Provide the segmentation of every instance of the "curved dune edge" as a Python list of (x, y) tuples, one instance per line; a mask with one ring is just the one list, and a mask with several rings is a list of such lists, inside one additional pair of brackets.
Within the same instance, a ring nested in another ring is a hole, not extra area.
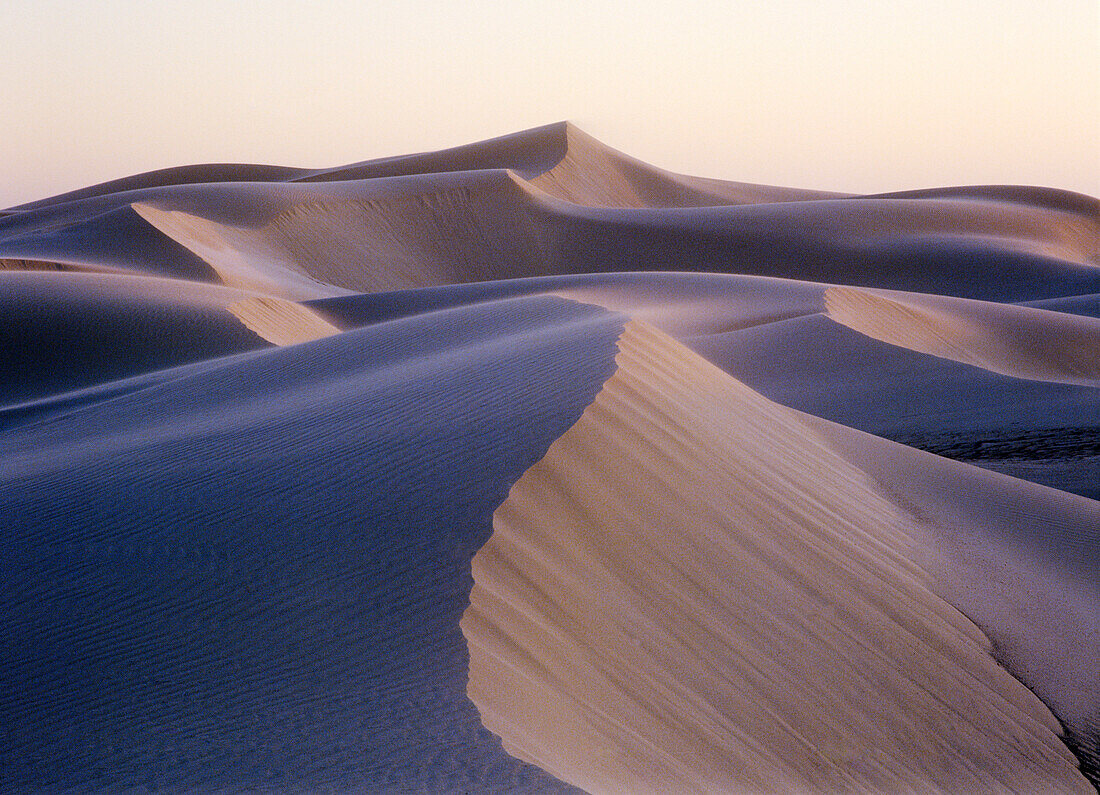
[(571, 123), (556, 125), (556, 133), (561, 139), (562, 154), (556, 163), (539, 173), (521, 175), (528, 184), (549, 196), (581, 206), (631, 208), (660, 208), (728, 205), (787, 199), (811, 199), (819, 196), (811, 192), (702, 179), (673, 173), (653, 166), (617, 151), (585, 133)]
[(135, 201), (131, 206), (148, 223), (207, 262), (226, 286), (267, 293), (275, 293), (289, 300), (305, 300), (332, 296), (343, 292), (318, 282), (302, 273), (284, 253), (269, 243), (262, 235), (181, 211), (163, 209)]
[(82, 265), (49, 260), (40, 260), (21, 258), (0, 258), (0, 271), (52, 272), (81, 273), (110, 272), (114, 269)]
[(1100, 320), (1031, 308), (914, 294), (893, 294), (850, 287), (831, 287), (823, 293), (828, 317), (858, 332), (887, 343), (1014, 377), (1093, 386), (1100, 385)]
[(1020, 788), (1089, 791), (1048, 710), (1034, 695), (992, 660), (986, 637), (960, 613), (930, 591), (928, 578), (915, 561), (927, 545), (918, 522), (879, 494), (866, 475), (841, 457), (793, 412), (761, 397), (654, 328), (631, 320), (620, 339), (616, 371), (578, 422), (518, 481), (494, 516), (494, 534), (473, 560), (474, 588), (461, 624), (470, 649), (469, 696), (509, 752), (589, 791), (644, 791), (841, 789)]
[(322, 338), (340, 333), (340, 329), (310, 309), (298, 303), (268, 296), (245, 299), (226, 306), (228, 311), (234, 315), (248, 328), (267, 341), (277, 345), (290, 345)]
[(519, 216), (529, 200), (509, 171), (490, 171), (473, 174), (451, 174), (376, 180), (367, 190), (323, 190), (301, 186), (273, 198), (280, 208), (256, 226), (239, 226), (207, 218), (189, 211), (136, 202), (132, 209), (157, 229), (207, 262), (225, 284), (269, 293), (297, 301), (354, 293), (391, 291), (484, 280), (490, 274), (500, 278), (537, 274), (538, 242)]

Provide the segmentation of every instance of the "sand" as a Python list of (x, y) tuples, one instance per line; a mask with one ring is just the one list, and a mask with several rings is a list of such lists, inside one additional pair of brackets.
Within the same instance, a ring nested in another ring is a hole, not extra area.
[(322, 317), (315, 311), (298, 303), (272, 297), (257, 297), (242, 300), (225, 307), (248, 328), (267, 341), (277, 345), (290, 345), (313, 340), (339, 333), (340, 329)]
[(1042, 186), (956, 186), (862, 197), (672, 174), (607, 147), (566, 122), (449, 149), (318, 169), (239, 164), (193, 165), (130, 176), (0, 212), (0, 514), (8, 518), (0, 617), (5, 643), (0, 708), (0, 778), (6, 791), (679, 791), (1088, 791), (1100, 759), (1100, 201)]
[(632, 321), (619, 341), (618, 369), (580, 419), (516, 485), (494, 517), (494, 535), (473, 560), (474, 588), (462, 625), (471, 649), (469, 695), (509, 751), (591, 792), (871, 790), (1043, 788), (1088, 791), (1072, 757), (1059, 747), (1057, 721), (1028, 689), (998, 668), (979, 629), (933, 593), (929, 576), (913, 562), (928, 552), (927, 531), (789, 410), (764, 400), (653, 328)]

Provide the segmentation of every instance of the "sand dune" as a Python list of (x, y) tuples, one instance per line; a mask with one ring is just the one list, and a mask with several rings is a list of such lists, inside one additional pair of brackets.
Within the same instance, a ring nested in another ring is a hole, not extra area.
[(1082, 315), (1089, 317), (1100, 318), (1100, 294), (1082, 295), (1069, 296), (1062, 298), (1042, 300), (1027, 303), (1024, 305), (1043, 308), (1066, 313)]
[(494, 535), (473, 560), (474, 587), (463, 625), (471, 650), (470, 697), (510, 752), (592, 792), (879, 789), (1088, 789), (1071, 756), (1058, 747), (1056, 721), (1027, 689), (998, 669), (984, 636), (931, 591), (912, 548), (927, 543), (921, 524), (878, 494), (871, 480), (836, 454), (790, 411), (761, 399), (673, 341), (644, 325), (631, 323), (619, 342), (618, 369), (583, 416), (514, 487), (494, 518)]
[(1100, 503), (919, 451), (816, 418), (803, 417), (839, 453), (870, 476), (885, 496), (920, 516), (935, 553), (923, 559), (937, 593), (964, 612), (990, 638), (996, 658), (1052, 708), (1091, 760), (1100, 755), (1100, 647), (1094, 642), (1100, 631)]
[(667, 210), (584, 207), (547, 196), (508, 171), (486, 171), (394, 178), (319, 186), (254, 186), (235, 190), (244, 204), (271, 208), (248, 219), (226, 220), (221, 212), (210, 214), (212, 199), (196, 192), (133, 204), (143, 218), (214, 267), (223, 282), (278, 290), (286, 298), (322, 297), (314, 280), (358, 291), (386, 290), (529, 276), (627, 270), (726, 271), (996, 300), (1040, 299), (1100, 290), (1096, 224), (1087, 219), (1009, 204), (904, 200), (840, 200)]
[(240, 353), (55, 396), (3, 423), (0, 511), (12, 520), (4, 549), (12, 565), (0, 586), (6, 641), (3, 652), (4, 780), (9, 791), (228, 790), (350, 791), (562, 791), (565, 787), (541, 771), (507, 757), (465, 696), (467, 657), (458, 622), (469, 598), (469, 560), (490, 533), (490, 515), (512, 484), (583, 411), (611, 369), (622, 317), (560, 299), (533, 297), (391, 322), (295, 345)]
[(690, 177), (664, 171), (605, 146), (571, 124), (565, 123), (551, 128), (563, 141), (562, 158), (549, 169), (528, 176), (529, 184), (547, 194), (579, 205), (601, 207), (663, 208), (810, 200), (844, 195), (832, 193), (773, 187)]
[(1100, 386), (1100, 321), (1029, 308), (917, 295), (894, 296), (879, 292), (835, 287), (826, 291), (824, 297), (830, 318), (876, 339), (903, 347), (1017, 377)]
[(0, 212), (0, 509), (8, 521), (0, 596), (3, 685), (0, 689), (0, 788), (10, 792), (226, 791), (513, 792), (596, 791), (1079, 791), (1100, 781), (1100, 335), (1100, 203), (1077, 193), (1021, 186), (960, 186), (861, 197), (689, 177), (641, 163), (563, 122), (450, 149), (318, 169), (206, 164), (139, 174)]
[(988, 185), (986, 186), (958, 186), (931, 188), (876, 194), (877, 196), (899, 198), (942, 198), (961, 197), (1023, 204), (1076, 214), (1086, 218), (1095, 217), (1100, 213), (1100, 199), (1071, 191), (1033, 186), (1013, 185)]
[(281, 201), (281, 209), (259, 226), (241, 226), (204, 218), (186, 211), (138, 203), (133, 208), (154, 226), (210, 263), (224, 283), (276, 292), (293, 300), (337, 295), (333, 285), (357, 292), (403, 289), (458, 282), (480, 281), (493, 272), (504, 278), (538, 275), (536, 238), (521, 225), (524, 197), (504, 171), (442, 175), (436, 179), (402, 178), (369, 185), (267, 191), (270, 201)]
[(251, 330), (264, 339), (278, 345), (296, 344), (337, 334), (340, 330), (313, 310), (298, 303), (272, 297), (255, 297), (229, 304), (226, 308)]
[(226, 307), (247, 297), (239, 291), (204, 284), (152, 278), (144, 279), (113, 275), (31, 271), (27, 272), (0, 272), (0, 286), (4, 299), (0, 304), (0, 392), (4, 405), (102, 383), (145, 372), (266, 346), (264, 340), (244, 326)]
[(552, 196), (587, 206), (635, 207), (699, 206), (799, 200), (841, 196), (845, 194), (740, 183), (679, 175), (657, 168), (604, 145), (568, 122), (562, 122), (486, 141), (436, 152), (380, 159), (294, 177), (294, 181), (307, 182), (404, 176), (415, 174), (492, 170), (510, 170)]
[(45, 207), (146, 188), (178, 185), (235, 182), (280, 181), (294, 178), (303, 174), (306, 170), (276, 166), (268, 166), (249, 164), (212, 164), (208, 165), (186, 166), (163, 169), (114, 180), (10, 208), (9, 212), (30, 212)]
[(994, 300), (1034, 300), (1100, 290), (1100, 234), (1095, 201), (1015, 188), (986, 188), (873, 197), (846, 197), (697, 180), (671, 175), (610, 150), (569, 125), (556, 125), (493, 141), (427, 155), (393, 158), (282, 181), (150, 185), (49, 203), (0, 220), (0, 256), (102, 263), (112, 248), (111, 265), (188, 278), (267, 280), (293, 301), (319, 289), (309, 278), (355, 290), (382, 290), (552, 274), (646, 270), (737, 272)]
[(0, 259), (0, 270), (33, 271), (70, 271), (81, 272), (93, 269), (67, 263), (30, 259)]

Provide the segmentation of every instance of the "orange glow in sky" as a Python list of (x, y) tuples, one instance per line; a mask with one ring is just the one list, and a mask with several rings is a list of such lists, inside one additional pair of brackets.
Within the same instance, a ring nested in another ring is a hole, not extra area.
[(1027, 183), (1100, 194), (1100, 5), (1094, 0), (774, 0), (770, 2), (715, 0), (608, 2), (604, 0), (386, 0), (337, 2), (182, 0), (6, 0), (0, 27), (0, 164), (0, 207), (155, 168), (202, 162), (260, 162), (316, 167), (451, 146), (568, 118), (612, 147), (671, 170), (750, 182), (864, 192), (959, 184)]

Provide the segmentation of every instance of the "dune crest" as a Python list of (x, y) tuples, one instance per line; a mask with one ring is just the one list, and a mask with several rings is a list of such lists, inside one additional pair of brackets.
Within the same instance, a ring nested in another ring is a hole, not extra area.
[(1058, 724), (1041, 701), (993, 661), (985, 636), (960, 613), (934, 594), (918, 560), (927, 543), (918, 521), (880, 495), (865, 474), (842, 458), (792, 412), (759, 396), (662, 333), (632, 320), (619, 340), (618, 368), (580, 420), (518, 481), (494, 516), (494, 534), (473, 560), (474, 589), (461, 625), (470, 646), (469, 696), (511, 753), (589, 791), (791, 790), (1048, 788), (1088, 792), (1072, 756), (1057, 738)]
[(468, 171), (507, 170), (516, 174), (519, 179), (552, 197), (580, 205), (592, 207), (659, 208), (682, 206), (710, 206), (842, 197), (848, 194), (736, 182), (683, 175), (660, 169), (607, 146), (566, 120), (494, 138), (437, 151), (384, 158), (292, 176), (293, 182), (315, 182), (407, 176), (414, 174), (439, 174)]
[(0, 258), (0, 271), (42, 271), (77, 272), (90, 271), (95, 269), (60, 262), (19, 258)]
[(226, 284), (269, 292), (290, 300), (305, 300), (357, 292), (395, 291), (444, 284), (533, 275), (544, 271), (538, 239), (523, 219), (530, 197), (516, 185), (517, 177), (501, 170), (472, 174), (446, 174), (429, 180), (419, 177), (384, 179), (366, 189), (344, 190), (299, 185), (283, 192), (264, 191), (266, 199), (277, 203), (277, 211), (253, 226), (228, 223), (177, 207), (135, 203), (134, 209), (156, 228), (210, 264)]
[(666, 171), (612, 149), (570, 123), (552, 126), (560, 140), (561, 158), (551, 167), (539, 173), (525, 175), (529, 184), (552, 197), (587, 207), (644, 208), (699, 207), (758, 203), (763, 202), (808, 200), (826, 197), (834, 198), (844, 195), (723, 181), (688, 176)]
[(1094, 386), (1100, 384), (1100, 320), (1025, 307), (911, 294), (897, 294), (846, 287), (831, 287), (823, 293), (828, 316), (843, 325), (880, 341), (1015, 377)]
[(334, 295), (332, 288), (309, 279), (284, 252), (273, 246), (262, 235), (178, 210), (167, 210), (142, 203), (133, 203), (133, 209), (150, 224), (206, 261), (215, 271), (224, 285), (243, 289), (276, 293), (289, 300), (303, 300)]

